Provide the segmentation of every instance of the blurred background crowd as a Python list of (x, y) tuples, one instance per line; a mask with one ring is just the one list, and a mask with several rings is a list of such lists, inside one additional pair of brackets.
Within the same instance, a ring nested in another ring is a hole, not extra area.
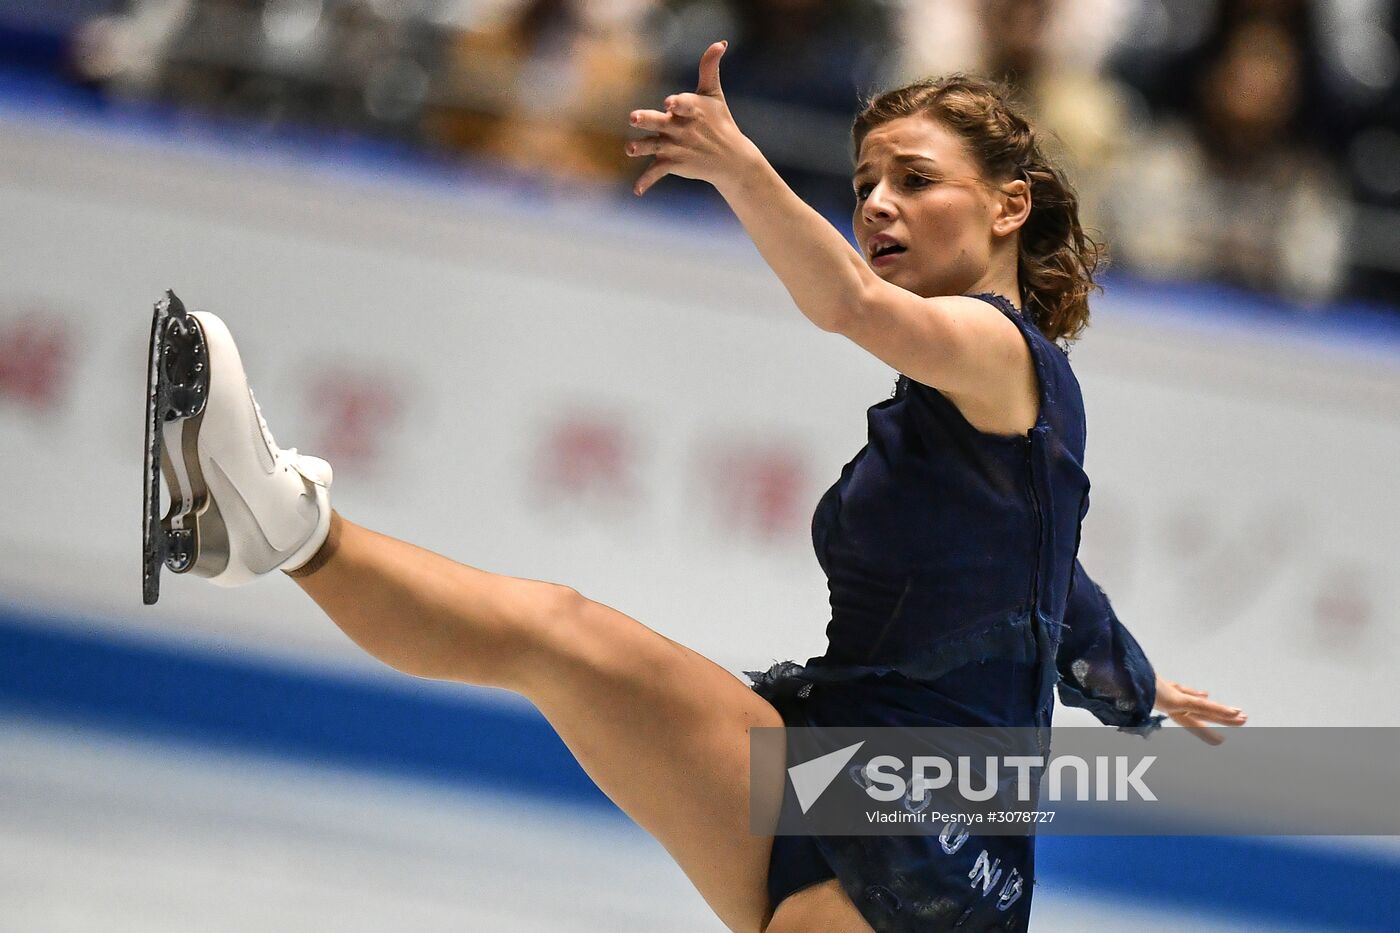
[[(640, 167), (621, 156), (627, 112), (694, 84), (698, 53), (715, 37), (733, 40), (723, 68), (726, 91), (740, 124), (807, 201), (838, 221), (851, 210), (849, 123), (862, 98), (881, 87), (928, 74), (964, 69), (1008, 80), (1058, 143), (1083, 198), (1086, 221), (1106, 237), (1117, 269), (1145, 278), (1208, 281), (1284, 296), (1304, 310), (1340, 298), (1400, 305), (1400, 15), (1391, 0), (484, 0), (13, 0), (0, 6), (0, 46), (6, 71), (62, 80), (112, 107), (137, 102), (226, 118), (252, 133), (311, 130), (388, 140), (520, 170), (557, 183), (624, 188)], [(701, 186), (670, 179), (657, 190), (672, 197), (705, 198)]]

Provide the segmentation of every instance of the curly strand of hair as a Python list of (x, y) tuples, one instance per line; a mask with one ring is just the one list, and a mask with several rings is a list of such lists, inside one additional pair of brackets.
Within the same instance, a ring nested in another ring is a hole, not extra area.
[(962, 138), (987, 178), (1026, 178), (1031, 188), (1032, 213), (1020, 232), (1018, 267), (1023, 306), (1046, 336), (1065, 345), (1077, 339), (1088, 324), (1090, 293), (1103, 290), (1094, 277), (1106, 263), (1105, 246), (1084, 230), (1080, 221), (1078, 196), (1064, 172), (1043, 153), (1037, 132), (1014, 103), (1014, 92), (1005, 84), (956, 72), (940, 78), (925, 79), (872, 97), (855, 120), (852, 131), (856, 152), (871, 129), (896, 119), (923, 113), (942, 123)]

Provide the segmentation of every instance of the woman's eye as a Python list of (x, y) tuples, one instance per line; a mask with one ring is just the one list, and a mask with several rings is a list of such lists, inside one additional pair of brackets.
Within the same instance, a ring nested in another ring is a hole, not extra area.
[(905, 186), (912, 188), (919, 188), (924, 187), (932, 183), (932, 179), (925, 176), (914, 174), (909, 174), (905, 176)]
[(856, 186), (855, 193), (855, 197), (859, 200), (863, 200), (867, 198), (873, 189), (871, 185), (867, 184)]

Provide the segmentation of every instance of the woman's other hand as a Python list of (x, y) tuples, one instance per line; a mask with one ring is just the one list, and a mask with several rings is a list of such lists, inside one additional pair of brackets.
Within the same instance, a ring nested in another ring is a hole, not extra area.
[(1207, 727), (1206, 722), (1230, 726), (1243, 726), (1247, 719), (1247, 714), (1240, 710), (1208, 699), (1208, 692), (1165, 679), (1158, 675), (1156, 679), (1156, 709), (1167, 714), (1171, 719), (1210, 745), (1221, 745), (1225, 738), (1215, 730)]
[(699, 65), (699, 82), (695, 92), (672, 95), (665, 100), (666, 111), (648, 110), (633, 111), (630, 116), (631, 125), (656, 135), (626, 143), (626, 155), (633, 157), (655, 156), (655, 160), (634, 184), (634, 194), (642, 195), (667, 174), (706, 181), (718, 187), (740, 177), (745, 169), (763, 159), (756, 146), (739, 130), (726, 103), (720, 82), (719, 65), (728, 43), (716, 42), (706, 50)]

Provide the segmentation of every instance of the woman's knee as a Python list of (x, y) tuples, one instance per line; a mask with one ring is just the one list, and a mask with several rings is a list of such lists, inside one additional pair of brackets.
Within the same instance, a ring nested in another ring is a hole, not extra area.
[(567, 585), (537, 582), (526, 599), (517, 606), (512, 620), (502, 628), (496, 650), (499, 660), (494, 676), (498, 684), (528, 695), (531, 681), (555, 676), (561, 665), (578, 663), (580, 655), (596, 650), (591, 644), (590, 628), (597, 628), (592, 619), (602, 607)]
[(518, 658), (519, 690), (529, 698), (575, 689), (584, 683), (595, 689), (617, 688), (640, 697), (654, 691), (657, 684), (685, 682), (693, 672), (695, 657), (688, 650), (618, 610), (584, 596), (570, 587), (560, 586), (551, 590), (540, 606)]
[(441, 634), (440, 650), (426, 653), (428, 658), (415, 660), (411, 666), (390, 665), (406, 673), (425, 678), (451, 680), (527, 693), (526, 687), (532, 674), (550, 665), (568, 639), (566, 633), (578, 627), (587, 610), (588, 600), (571, 587), (541, 581), (510, 579), (492, 611), (479, 614), (472, 623), (470, 637), (461, 637), (447, 627)]

